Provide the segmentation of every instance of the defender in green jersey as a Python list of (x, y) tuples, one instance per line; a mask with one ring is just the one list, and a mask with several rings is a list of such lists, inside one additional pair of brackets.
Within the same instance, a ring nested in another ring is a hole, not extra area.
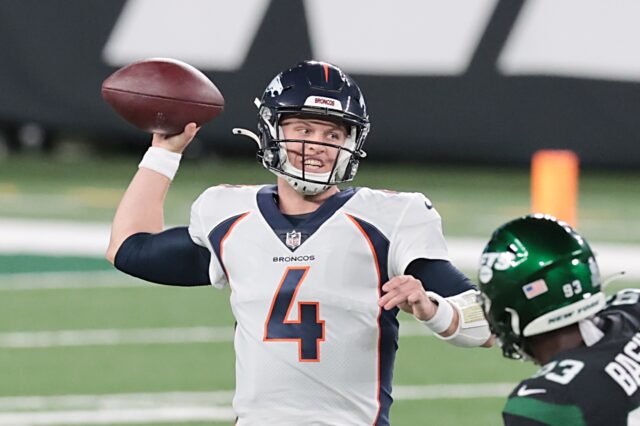
[(640, 291), (635, 289), (622, 290), (607, 300), (602, 292), (599, 270), (591, 249), (586, 241), (568, 225), (548, 215), (531, 215), (508, 222), (495, 231), (483, 252), (478, 276), (484, 313), (506, 358), (532, 360), (543, 367), (533, 376), (523, 382), (511, 393), (503, 411), (504, 424), (511, 426), (640, 425)]

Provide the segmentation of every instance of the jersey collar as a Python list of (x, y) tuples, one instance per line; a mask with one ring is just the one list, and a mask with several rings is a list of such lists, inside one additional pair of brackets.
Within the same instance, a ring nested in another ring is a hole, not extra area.
[(292, 251), (295, 251), (299, 246), (293, 248), (286, 244), (287, 234), (294, 232), (301, 232), (301, 240), (300, 245), (304, 243), (307, 239), (354, 195), (358, 190), (354, 188), (348, 188), (343, 191), (338, 192), (329, 198), (303, 222), (295, 226), (285, 217), (279, 209), (277, 202), (278, 193), (276, 184), (262, 187), (257, 194), (257, 204), (261, 214), (279, 239)]

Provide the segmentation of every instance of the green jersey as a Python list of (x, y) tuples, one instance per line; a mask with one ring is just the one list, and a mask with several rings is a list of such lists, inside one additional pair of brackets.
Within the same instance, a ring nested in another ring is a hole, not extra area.
[(608, 299), (606, 308), (598, 313), (596, 322), (604, 334), (602, 338), (590, 346), (582, 346), (559, 353), (532, 377), (524, 381), (511, 393), (503, 411), (504, 425), (513, 426), (567, 426), (600, 425), (605, 426), (640, 425), (640, 290), (628, 289), (619, 292)]

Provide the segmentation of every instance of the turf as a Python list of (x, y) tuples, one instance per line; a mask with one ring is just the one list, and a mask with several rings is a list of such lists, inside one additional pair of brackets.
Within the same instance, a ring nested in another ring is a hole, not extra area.
[[(0, 383), (0, 396), (37, 395), (100, 394), (149, 392), (233, 390), (233, 345), (229, 342), (213, 343), (157, 344), (10, 349), (0, 350), (0, 363), (3, 367), (3, 379)], [(117, 329), (210, 326), (231, 326), (233, 321), (228, 304), (228, 292), (207, 287), (195, 288), (177, 288), (148, 284), (124, 288), (92, 288), (90, 279), (84, 289), (3, 291), (0, 300), (0, 332), (17, 331), (46, 331), (76, 329)], [(504, 360), (497, 349), (458, 349), (426, 336), (401, 337), (393, 385), (421, 385), (479, 383), (514, 383), (532, 373), (536, 368), (531, 364)], [(432, 424), (445, 425), (473, 424), (478, 425), (498, 425), (502, 397), (452, 399), (400, 400), (393, 405), (392, 416), (395, 425), (415, 425), (427, 418)], [(14, 275), (0, 275), (0, 286)], [(114, 272), (112, 280), (130, 280)], [(402, 323), (411, 319), (406, 315), (401, 314)], [(639, 286), (640, 282), (626, 284)]]
[[(364, 163), (353, 185), (407, 191), (420, 191), (429, 196), (442, 216), (446, 235), (486, 237), (496, 226), (516, 216), (528, 213), (530, 208), (528, 171), (524, 169), (497, 169), (404, 164), (398, 165), (385, 165), (378, 163)], [(44, 161), (37, 157), (21, 157), (3, 163), (0, 168), (0, 217), (40, 218), (85, 221), (110, 221), (120, 198), (135, 170), (138, 159), (130, 157), (111, 157), (101, 161), (89, 159), (75, 162)], [(634, 171), (619, 172), (590, 170), (582, 170), (578, 208), (578, 229), (591, 240), (640, 243), (640, 227), (636, 224), (640, 213), (640, 172)], [(220, 183), (235, 183), (256, 184), (273, 182), (275, 177), (252, 161), (213, 159), (185, 160), (168, 195), (165, 216), (168, 223), (183, 224), (188, 222), (190, 205), (205, 188)]]
[[(228, 304), (228, 293), (207, 287), (186, 289), (145, 284), (117, 273), (102, 259), (37, 256), (0, 255), (0, 333), (37, 331), (232, 326), (233, 320)], [(0, 349), (0, 363), (3, 373), (0, 383), (0, 396), (13, 396), (233, 390), (234, 360), (231, 342), (213, 343), (142, 344)], [(0, 164), (0, 217), (110, 222), (119, 199), (136, 166), (137, 158), (114, 157), (99, 161), (85, 158), (80, 161), (46, 161), (38, 157), (19, 157)], [(445, 235), (486, 237), (495, 226), (515, 216), (529, 212), (529, 180), (527, 170), (381, 164), (363, 164), (356, 185), (425, 192), (432, 199), (444, 219)], [(514, 383), (536, 370), (533, 365), (502, 359), (498, 349), (459, 350), (431, 337), (401, 337), (394, 379), (395, 386), (483, 383)], [(640, 172), (604, 172), (583, 170), (580, 183), (579, 228), (590, 240), (640, 243)], [(272, 175), (250, 162), (209, 159), (205, 161), (186, 160), (173, 184), (167, 202), (167, 222), (187, 223), (190, 204), (205, 187), (219, 183), (260, 183), (273, 181)], [(393, 425), (500, 425), (500, 410), (505, 400), (501, 397), (397, 400), (392, 411)], [(81, 288), (25, 290), (27, 283), (34, 287), (55, 281), (79, 286)], [(640, 287), (638, 282), (625, 282), (619, 285)], [(194, 422), (184, 424), (201, 425), (214, 423)]]

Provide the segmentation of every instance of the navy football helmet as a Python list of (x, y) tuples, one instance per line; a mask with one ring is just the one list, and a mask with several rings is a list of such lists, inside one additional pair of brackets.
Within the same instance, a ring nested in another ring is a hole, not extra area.
[[(312, 61), (303, 61), (277, 75), (266, 88), (260, 100), (256, 99), (258, 109), (258, 121), (259, 137), (244, 129), (234, 129), (234, 133), (251, 137), (258, 143), (259, 149), (257, 156), (263, 166), (277, 175), (284, 178), (295, 190), (304, 195), (313, 195), (323, 192), (333, 185), (352, 180), (357, 171), (359, 161), (367, 155), (362, 148), (370, 128), (369, 119), (363, 95), (355, 81), (338, 67), (324, 62)], [(339, 147), (335, 145), (319, 142), (284, 138), (280, 122), (288, 116), (299, 116), (305, 118), (314, 118), (338, 122), (346, 127), (348, 135), (345, 144)], [(303, 157), (305, 144), (317, 144), (338, 148), (339, 152), (331, 170), (325, 173), (313, 173), (294, 167), (287, 155), (286, 143), (301, 143)]]

